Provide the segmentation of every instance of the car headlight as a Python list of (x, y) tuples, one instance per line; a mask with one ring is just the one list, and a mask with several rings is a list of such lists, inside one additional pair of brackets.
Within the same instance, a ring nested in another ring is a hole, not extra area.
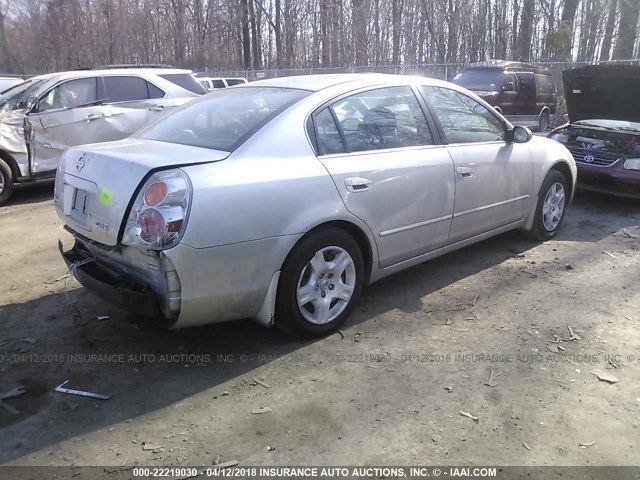
[(179, 170), (156, 172), (149, 178), (140, 191), (130, 210), (123, 236), (122, 243), (126, 245), (141, 245), (154, 250), (161, 250), (171, 248), (178, 243), (185, 229), (190, 203), (192, 188), (188, 177)]
[(623, 168), (629, 170), (639, 170), (640, 172), (640, 158), (631, 158), (624, 161)]

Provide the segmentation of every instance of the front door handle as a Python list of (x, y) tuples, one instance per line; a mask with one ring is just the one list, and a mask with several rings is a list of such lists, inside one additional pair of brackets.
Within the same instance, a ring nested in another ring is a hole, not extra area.
[(147, 108), (149, 109), (147, 110), (151, 111), (160, 112), (158, 111), (163, 111), (164, 107), (163, 105), (153, 105)]
[(96, 114), (91, 114), (86, 117), (87, 122), (88, 121), (91, 121), (96, 120), (102, 118), (102, 115)]
[(372, 184), (372, 181), (368, 179), (360, 177), (347, 177), (344, 181), (346, 187), (348, 191), (353, 192), (358, 192), (368, 190)]
[(468, 167), (457, 167), (456, 170), (459, 175), (463, 178), (471, 178), (475, 176), (475, 172), (472, 168)]

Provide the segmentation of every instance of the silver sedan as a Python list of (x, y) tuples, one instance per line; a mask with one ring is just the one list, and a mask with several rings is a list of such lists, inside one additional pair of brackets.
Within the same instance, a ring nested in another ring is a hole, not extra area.
[(569, 151), (556, 141), (532, 136), (528, 129), (513, 126), (480, 98), (456, 85), (428, 78), (371, 74), (303, 76), (265, 80), (218, 91), (175, 110), (128, 139), (67, 149), (58, 168), (54, 200), (59, 214), (76, 241), (70, 250), (59, 247), (72, 272), (86, 288), (123, 308), (159, 318), (173, 328), (247, 318), (303, 336), (320, 336), (338, 327), (349, 316), (363, 287), (398, 271), (509, 230), (522, 229), (541, 241), (556, 235), (576, 185), (576, 165)]

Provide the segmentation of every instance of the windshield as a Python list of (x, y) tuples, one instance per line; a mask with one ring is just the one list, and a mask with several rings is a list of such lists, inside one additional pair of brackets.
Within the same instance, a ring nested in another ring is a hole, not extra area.
[(500, 71), (492, 70), (467, 70), (460, 73), (453, 79), (453, 83), (460, 85), (470, 90), (483, 91), (497, 91), (499, 87), (502, 74)]
[(226, 151), (232, 151), (277, 115), (296, 102), (311, 93), (307, 91), (294, 89), (261, 87), (247, 87), (249, 88), (224, 89), (189, 103), (162, 118), (139, 133), (139, 138)]
[(30, 97), (35, 95), (36, 91), (45, 80), (29, 80), (19, 85), (5, 94), (0, 99), (0, 113), (6, 113), (6, 112), (26, 107), (27, 102)]
[(190, 74), (178, 73), (180, 74), (160, 74), (159, 76), (191, 92), (196, 94), (201, 95), (208, 93), (206, 89)]

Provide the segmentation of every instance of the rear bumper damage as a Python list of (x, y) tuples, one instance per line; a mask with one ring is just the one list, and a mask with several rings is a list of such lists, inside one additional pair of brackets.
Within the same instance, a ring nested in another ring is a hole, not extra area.
[[(159, 268), (153, 285), (134, 273), (137, 266), (114, 263), (112, 256), (121, 259), (124, 255), (120, 252), (102, 251), (98, 248), (87, 245), (76, 239), (74, 246), (69, 250), (65, 251), (61, 241), (59, 241), (59, 250), (65, 262), (76, 279), (88, 290), (108, 302), (128, 311), (147, 317), (163, 318), (170, 326), (176, 321), (179, 312), (180, 300), (179, 282), (174, 270), (169, 272)], [(174, 282), (169, 281), (173, 276)]]

